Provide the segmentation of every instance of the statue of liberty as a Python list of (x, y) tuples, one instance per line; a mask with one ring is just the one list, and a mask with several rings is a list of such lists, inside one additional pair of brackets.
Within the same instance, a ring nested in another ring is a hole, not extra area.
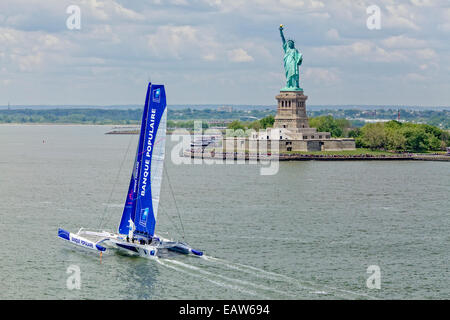
[(299, 85), (299, 68), (302, 63), (302, 55), (295, 47), (294, 40), (290, 39), (286, 41), (283, 33), (283, 24), (279, 27), (281, 38), (283, 43), (284, 57), (284, 66), (286, 78), (286, 87), (283, 88), (282, 91), (304, 91)]

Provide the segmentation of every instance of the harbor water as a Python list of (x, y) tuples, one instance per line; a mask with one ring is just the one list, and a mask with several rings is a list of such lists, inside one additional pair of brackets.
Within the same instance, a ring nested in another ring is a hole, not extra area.
[[(138, 135), (104, 135), (113, 128), (106, 126), (36, 125), (1, 125), (0, 130), (0, 238), (2, 245), (0, 267), (1, 299), (450, 299), (450, 163), (426, 161), (302, 161), (281, 162), (275, 175), (260, 175), (261, 164), (176, 164), (171, 157), (175, 144), (168, 135), (165, 169), (156, 231), (163, 236), (184, 241), (206, 253), (203, 258), (178, 255), (154, 260), (130, 257), (107, 252), (101, 257), (96, 253), (75, 247), (56, 237), (59, 226), (75, 233), (81, 227), (116, 231), (126, 196)], [(80, 289), (71, 289), (68, 280), (74, 267), (80, 271)], [(371, 267), (379, 268), (379, 288), (370, 287)]]

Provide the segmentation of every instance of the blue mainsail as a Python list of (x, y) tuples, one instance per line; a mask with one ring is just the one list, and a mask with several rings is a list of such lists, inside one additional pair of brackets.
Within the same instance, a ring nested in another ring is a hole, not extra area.
[(150, 91), (151, 87), (151, 83), (149, 83), (148, 86), (144, 108), (141, 123), (141, 127), (139, 140), (135, 159), (129, 186), (122, 217), (119, 226), (119, 233), (124, 234), (128, 234), (130, 226), (130, 218), (133, 222), (135, 218), (135, 210), (137, 194), (138, 178), (138, 174), (141, 162), (142, 159), (138, 156), (142, 151), (142, 143), (146, 125), (148, 112)]
[(140, 134), (138, 146), (132, 174), (123, 213), (119, 227), (119, 233), (124, 234), (128, 234), (131, 227), (130, 220), (132, 221), (135, 227), (135, 234), (141, 236), (149, 238), (153, 236), (156, 222), (161, 184), (165, 149), (166, 127), (167, 118), (165, 90), (163, 85), (152, 85), (149, 82), (143, 114)]

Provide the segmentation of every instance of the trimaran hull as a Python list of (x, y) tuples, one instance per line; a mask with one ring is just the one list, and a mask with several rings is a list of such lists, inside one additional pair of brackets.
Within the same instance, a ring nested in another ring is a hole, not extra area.
[(58, 231), (58, 236), (62, 239), (66, 240), (77, 246), (99, 252), (103, 252), (109, 249), (116, 249), (127, 254), (137, 256), (149, 258), (157, 257), (162, 255), (169, 251), (184, 254), (191, 254), (197, 256), (203, 256), (202, 252), (194, 249), (184, 243), (167, 239), (159, 236), (155, 236), (150, 244), (127, 240), (126, 236), (114, 233), (104, 231), (100, 232), (86, 230), (82, 228), (75, 234), (60, 228)]

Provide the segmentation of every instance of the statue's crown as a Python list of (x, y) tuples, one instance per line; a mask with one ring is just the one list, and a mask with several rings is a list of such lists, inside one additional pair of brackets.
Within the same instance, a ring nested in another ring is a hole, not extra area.
[(295, 43), (295, 40), (291, 38), (289, 38), (288, 37), (287, 42), (290, 42)]

